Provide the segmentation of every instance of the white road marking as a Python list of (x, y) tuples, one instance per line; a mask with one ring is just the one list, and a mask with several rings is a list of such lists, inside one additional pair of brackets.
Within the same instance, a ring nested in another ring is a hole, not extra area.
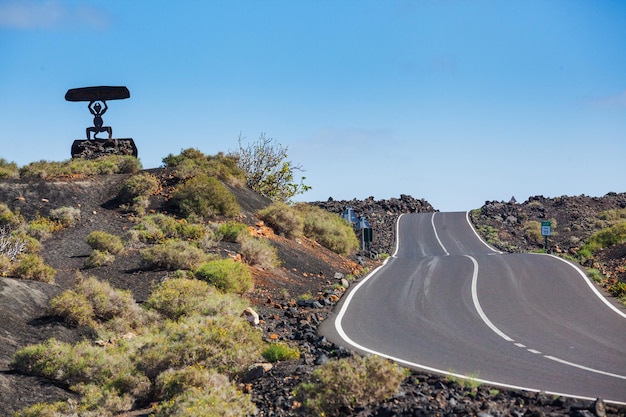
[(448, 257), (449, 253), (441, 241), (437, 232), (437, 230), (434, 223), (434, 220), (436, 212), (433, 212), (432, 216), (431, 217), (431, 224), (436, 238), (439, 244), (443, 250), (445, 254), (446, 257), (447, 255)]

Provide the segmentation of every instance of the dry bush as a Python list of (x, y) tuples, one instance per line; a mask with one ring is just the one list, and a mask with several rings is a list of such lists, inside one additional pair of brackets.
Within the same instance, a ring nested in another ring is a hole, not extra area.
[(115, 255), (106, 251), (98, 250), (96, 249), (85, 259), (84, 266), (87, 269), (100, 267), (110, 265), (115, 261)]
[(27, 374), (36, 375), (73, 386), (80, 384), (95, 384), (102, 386), (118, 387), (127, 392), (132, 391), (145, 393), (150, 385), (146, 377), (136, 372), (129, 356), (121, 349), (114, 346), (106, 347), (96, 346), (86, 339), (74, 345), (50, 339), (41, 344), (28, 346), (21, 349), (14, 355), (10, 364), (11, 368)]
[(249, 265), (256, 265), (265, 268), (274, 268), (279, 266), (280, 264), (276, 248), (272, 246), (268, 239), (250, 237), (242, 241), (241, 246), (241, 254), (243, 258)]
[(359, 242), (354, 231), (349, 223), (337, 214), (329, 212), (318, 207), (305, 204), (299, 204), (296, 208), (304, 217), (304, 234), (329, 249), (341, 255), (347, 255), (355, 251), (359, 248)]
[(217, 234), (221, 236), (223, 241), (232, 242), (239, 242), (242, 237), (248, 235), (248, 226), (243, 223), (234, 221), (230, 221), (219, 224), (216, 230)]
[(65, 206), (50, 211), (50, 218), (57, 221), (64, 227), (70, 227), (75, 225), (81, 218), (81, 209), (74, 207)]
[(302, 236), (304, 224), (302, 216), (293, 208), (282, 202), (276, 202), (258, 212), (259, 218), (264, 221), (267, 225), (273, 229), (276, 234), (291, 238)]
[(138, 330), (150, 322), (152, 315), (143, 310), (134, 300), (130, 291), (113, 288), (108, 282), (100, 281), (94, 277), (83, 278), (79, 276), (79, 281), (73, 289), (67, 290), (50, 301), (51, 308), (54, 314), (64, 318), (69, 324), (87, 326), (97, 329), (102, 328), (120, 333), (124, 333), (130, 330)]
[(158, 376), (156, 383), (156, 387), (159, 398), (164, 399), (155, 409), (154, 417), (179, 416), (195, 417), (200, 416), (247, 416), (256, 414), (256, 408), (247, 394), (243, 394), (226, 376), (199, 366), (191, 366), (179, 370), (169, 369)]
[(383, 401), (396, 393), (407, 374), (405, 369), (383, 358), (376, 356), (362, 357), (358, 356), (330, 361), (313, 371), (311, 383), (302, 383), (297, 390), (297, 395), (302, 398), (305, 408), (317, 415), (340, 415), (348, 413), (356, 408)]
[(120, 237), (103, 231), (92, 231), (86, 238), (86, 242), (92, 249), (104, 252), (108, 252), (114, 255), (118, 254), (124, 250), (124, 245)]
[(136, 352), (134, 358), (140, 370), (150, 378), (154, 378), (169, 368), (181, 368), (197, 364), (231, 376), (237, 374), (259, 359), (259, 352), (262, 345), (261, 334), (242, 318), (229, 316), (204, 316), (196, 314), (188, 316), (183, 316), (177, 321), (166, 320), (152, 334), (143, 336), (143, 344), (140, 350)]
[(155, 288), (146, 302), (145, 307), (153, 310), (165, 317), (172, 320), (177, 320), (181, 317), (195, 314), (210, 315), (238, 316), (248, 306), (241, 298), (228, 294), (222, 294), (206, 282), (196, 279), (177, 278), (167, 280)]
[(204, 253), (201, 249), (188, 242), (172, 239), (168, 239), (164, 243), (143, 249), (140, 253), (143, 268), (148, 269), (176, 270), (180, 269), (189, 270), (194, 270), (201, 264), (209, 259), (208, 255)]

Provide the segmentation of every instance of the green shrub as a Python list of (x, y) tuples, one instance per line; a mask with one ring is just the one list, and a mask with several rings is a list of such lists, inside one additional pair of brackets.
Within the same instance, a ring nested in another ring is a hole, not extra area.
[(24, 223), (24, 219), (19, 213), (15, 213), (4, 203), (0, 203), (0, 227), (5, 227), (11, 230), (15, 230), (20, 228)]
[(230, 222), (220, 223), (217, 229), (218, 234), (222, 236), (224, 241), (231, 242), (238, 242), (242, 236), (248, 234), (248, 226), (242, 223), (234, 221), (228, 221)]
[(587, 272), (588, 272), (588, 276), (595, 282), (600, 283), (605, 282), (606, 278), (602, 273), (601, 271), (595, 268), (589, 268)]
[(65, 206), (67, 207), (61, 207), (50, 211), (50, 218), (57, 221), (64, 227), (69, 227), (73, 226), (80, 220), (81, 216), (81, 210), (78, 208)]
[(197, 241), (203, 239), (206, 235), (211, 233), (208, 227), (199, 223), (192, 223), (188, 222), (184, 219), (178, 220), (173, 217), (160, 213), (144, 216), (141, 220), (133, 229), (130, 240), (134, 238), (144, 242), (150, 243), (161, 242), (166, 239), (175, 238)]
[(305, 236), (315, 240), (323, 246), (339, 254), (346, 255), (359, 249), (359, 242), (355, 233), (350, 224), (338, 215), (308, 204), (300, 204), (295, 208), (304, 215), (304, 232)]
[(209, 229), (204, 224), (196, 223), (189, 223), (183, 219), (177, 223), (176, 231), (177, 235), (180, 239), (184, 239), (192, 241), (200, 241), (203, 237), (209, 233)]
[(191, 178), (200, 175), (207, 175), (211, 177), (215, 177), (220, 180), (235, 186), (240, 186), (246, 183), (245, 173), (238, 167), (236, 159), (219, 152), (216, 156), (207, 156), (197, 149), (190, 148), (182, 151), (180, 155), (175, 156), (171, 154), (163, 159), (165, 166), (175, 168), (174, 172), (176, 177), (183, 179)]
[(181, 151), (182, 152), (178, 155), (169, 154), (167, 157), (163, 158), (164, 167), (175, 168), (174, 174), (177, 178), (186, 179), (202, 174), (206, 174), (208, 161), (205, 155), (197, 149), (193, 148), (189, 148)]
[(19, 178), (19, 168), (15, 162), (8, 162), (5, 158), (0, 158), (0, 179), (14, 179)]
[(163, 242), (166, 239), (177, 237), (176, 228), (176, 218), (160, 213), (145, 216), (141, 219), (140, 223), (133, 227), (133, 231), (136, 231), (139, 240), (149, 243)]
[(297, 390), (297, 395), (303, 398), (303, 404), (309, 410), (319, 415), (341, 415), (360, 407), (379, 402), (393, 396), (406, 376), (406, 371), (402, 368), (391, 362), (377, 356), (355, 357), (330, 361), (315, 370), (312, 375), (312, 382), (301, 384)]
[(59, 222), (46, 217), (37, 216), (36, 218), (28, 222), (26, 228), (26, 233), (32, 237), (40, 241), (44, 241), (51, 237), (54, 232), (61, 230), (63, 226)]
[(272, 246), (268, 239), (249, 237), (241, 242), (241, 255), (246, 262), (251, 265), (257, 265), (263, 268), (274, 268), (279, 266), (280, 262), (278, 257), (276, 248)]
[(194, 273), (197, 278), (208, 282), (221, 291), (227, 293), (236, 293), (243, 294), (252, 288), (252, 276), (248, 268), (245, 264), (229, 259), (221, 259), (208, 262), (201, 265)]
[(225, 155), (221, 152), (216, 155), (207, 157), (208, 163), (207, 170), (207, 174), (234, 186), (243, 187), (246, 183), (246, 175), (244, 171), (239, 168), (236, 158), (229, 155)]
[(626, 242), (626, 222), (621, 222), (610, 227), (599, 231), (593, 234), (579, 252), (579, 256), (583, 257), (588, 254), (590, 255), (602, 249), (621, 244)]
[(86, 237), (86, 241), (91, 248), (95, 250), (108, 252), (112, 254), (118, 254), (124, 250), (124, 245), (120, 237), (103, 231), (93, 231)]
[(25, 244), (24, 249), (24, 253), (39, 253), (42, 247), (42, 245), (40, 241), (34, 237), (27, 235), (25, 231), (19, 231), (13, 233), (12, 237), (22, 242)]
[(146, 308), (151, 309), (172, 320), (177, 320), (181, 317), (194, 314), (211, 315), (238, 316), (247, 306), (241, 298), (227, 294), (222, 294), (206, 282), (196, 279), (176, 278), (167, 280), (154, 289), (145, 304)]
[(13, 417), (65, 417), (72, 413), (72, 406), (67, 402), (57, 402), (49, 404), (43, 403), (39, 403), (35, 404), (15, 413)]
[(127, 210), (135, 212), (141, 215), (145, 215), (145, 211), (149, 204), (149, 197), (158, 192), (161, 186), (158, 178), (154, 175), (147, 172), (142, 172), (132, 176), (125, 181), (118, 191), (118, 198), (122, 203), (122, 207)]
[(89, 269), (90, 268), (95, 268), (103, 266), (111, 265), (115, 260), (115, 255), (107, 251), (103, 251), (101, 250), (95, 249), (86, 259), (84, 263), (84, 267)]
[(262, 220), (278, 234), (290, 238), (301, 236), (303, 233), (303, 229), (304, 225), (302, 217), (296, 210), (284, 203), (280, 202), (276, 202), (258, 212), (259, 218)]
[(214, 215), (222, 215), (230, 217), (238, 216), (240, 208), (233, 194), (218, 180), (205, 174), (201, 174), (188, 180), (176, 189), (173, 193), (171, 201), (185, 216), (190, 217), (208, 218)]
[(12, 272), (13, 276), (19, 278), (33, 280), (48, 283), (54, 283), (54, 276), (56, 272), (52, 267), (46, 265), (42, 257), (36, 254), (26, 253), (22, 253), (17, 259), (17, 264)]
[(618, 282), (608, 287), (608, 290), (610, 294), (614, 297), (618, 298), (622, 298), (626, 297), (626, 283), (624, 282)]
[(180, 269), (191, 270), (195, 269), (209, 258), (201, 249), (188, 242), (178, 240), (168, 239), (163, 243), (143, 249), (140, 253), (143, 268), (148, 269), (176, 270)]
[(226, 316), (204, 316), (196, 314), (188, 316), (183, 316), (177, 321), (168, 320), (164, 322), (149, 335), (144, 336), (142, 347), (135, 353), (134, 358), (139, 369), (151, 378), (155, 378), (162, 372), (170, 368), (181, 368), (193, 365), (200, 365), (206, 368), (213, 368), (218, 371), (232, 376), (244, 370), (248, 366), (258, 360), (261, 343), (261, 334), (240, 317)]
[(299, 359), (300, 355), (300, 352), (297, 348), (291, 347), (283, 343), (271, 343), (262, 353), (263, 358), (264, 358), (269, 362), (276, 362), (293, 359)]

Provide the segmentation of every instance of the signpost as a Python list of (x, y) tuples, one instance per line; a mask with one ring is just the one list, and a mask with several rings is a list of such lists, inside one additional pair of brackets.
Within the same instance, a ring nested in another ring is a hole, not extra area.
[(373, 239), (373, 232), (371, 227), (369, 223), (363, 215), (358, 224), (358, 228), (361, 229), (361, 233), (362, 249), (363, 251), (368, 250)]
[(548, 238), (551, 234), (551, 222), (549, 221), (543, 221), (541, 224), (541, 233), (545, 240), (545, 244), (544, 245), (546, 253), (548, 252)]

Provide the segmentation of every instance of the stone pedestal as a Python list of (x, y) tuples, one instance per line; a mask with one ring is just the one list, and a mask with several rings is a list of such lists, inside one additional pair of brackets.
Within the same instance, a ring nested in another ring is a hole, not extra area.
[(132, 138), (123, 138), (101, 139), (78, 139), (73, 142), (71, 150), (71, 158), (95, 159), (102, 156), (115, 155), (130, 155), (137, 157), (138, 153), (137, 148)]

